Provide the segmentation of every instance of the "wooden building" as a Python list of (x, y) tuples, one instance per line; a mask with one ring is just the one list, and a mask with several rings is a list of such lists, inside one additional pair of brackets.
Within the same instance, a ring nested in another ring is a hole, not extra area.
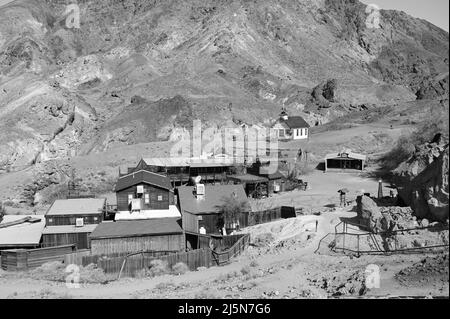
[(326, 155), (325, 160), (325, 171), (340, 171), (342, 172), (363, 171), (365, 168), (367, 157), (366, 155), (355, 153), (350, 150), (344, 150), (338, 153), (333, 153)]
[(106, 198), (78, 198), (76, 199), (59, 199), (54, 202), (45, 215), (46, 223), (46, 227), (43, 231), (42, 242), (42, 247), (48, 247), (75, 244), (77, 249), (85, 249), (90, 248), (89, 234), (94, 230), (97, 225), (103, 221), (104, 213), (106, 205)]
[[(266, 192), (268, 196), (273, 193), (280, 192), (282, 188), (282, 185), (287, 178), (277, 169), (271, 166), (271, 162), (261, 162), (258, 158), (252, 165), (251, 167), (247, 169), (247, 173), (260, 177), (265, 178), (267, 187)], [(247, 196), (251, 196), (251, 195), (246, 189)], [(277, 167), (279, 165), (277, 162)]]
[(115, 216), (115, 221), (122, 220), (150, 219), (155, 218), (180, 218), (181, 216), (175, 203), (174, 192), (171, 185), (170, 180), (167, 176), (142, 169), (126, 175), (121, 176), (118, 180), (115, 187), (117, 202), (117, 212)]
[[(203, 195), (196, 194), (195, 186), (182, 186), (177, 189), (179, 206), (183, 222), (183, 229), (187, 232), (199, 233), (201, 227), (205, 228), (207, 234), (219, 234), (221, 227), (225, 222), (218, 208), (224, 203), (225, 198), (233, 196), (239, 201), (246, 202), (248, 210), (243, 212), (239, 217), (239, 224), (240, 228), (248, 226), (248, 215), (251, 209), (246, 195), (242, 185), (205, 185), (205, 191)], [(231, 228), (229, 224), (225, 224), (226, 228)]]
[(133, 210), (132, 204), (135, 199), (139, 200), (134, 202), (139, 206), (141, 210), (162, 209), (168, 209), (170, 205), (174, 205), (174, 197), (172, 187), (167, 176), (155, 173), (145, 170), (140, 170), (120, 177), (117, 182), (115, 188), (117, 200), (118, 211)]
[(9, 249), (31, 249), (40, 247), (42, 240), (42, 235), (45, 225), (45, 215), (4, 215), (2, 220), (0, 222), (0, 250)]
[(156, 219), (119, 221), (114, 222), (110, 221), (101, 223), (90, 235), (91, 245), (91, 251), (93, 255), (106, 255), (118, 253), (130, 253), (144, 251), (171, 251), (176, 252), (185, 250), (185, 239), (180, 218), (160, 218)]
[(128, 168), (128, 171), (125, 175), (143, 170), (163, 175), (168, 176), (171, 184), (173, 187), (180, 186), (189, 182), (191, 177), (201, 176), (204, 183), (218, 183), (226, 181), (226, 176), (233, 174), (234, 167), (236, 163), (233, 158), (143, 158), (135, 168)]
[(289, 116), (285, 109), (280, 113), (280, 117), (275, 123), (272, 128), (276, 130), (278, 138), (281, 140), (294, 140), (309, 139), (309, 131), (310, 125), (300, 116)]

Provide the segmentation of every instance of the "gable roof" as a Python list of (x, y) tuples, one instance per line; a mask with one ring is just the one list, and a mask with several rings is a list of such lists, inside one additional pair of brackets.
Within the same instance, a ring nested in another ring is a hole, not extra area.
[(147, 236), (156, 235), (182, 234), (183, 231), (180, 225), (182, 220), (179, 218), (159, 218), (161, 219), (122, 221), (113, 222), (109, 221), (100, 223), (90, 235), (90, 239), (114, 238)]
[(237, 200), (249, 203), (243, 187), (242, 185), (205, 185), (205, 194), (203, 199), (197, 199), (194, 195), (194, 186), (183, 186), (178, 188), (178, 197), (181, 210), (181, 213), (185, 212), (193, 214), (212, 214), (217, 213), (217, 206), (222, 205), (224, 197), (230, 197), (234, 192)]
[(135, 185), (144, 183), (152, 185), (168, 190), (172, 189), (170, 178), (166, 176), (145, 170), (140, 170), (123, 176), (119, 178), (116, 184), (115, 191), (117, 192), (119, 191)]
[(345, 153), (346, 154), (348, 158), (362, 160), (364, 161), (367, 160), (367, 156), (362, 154), (359, 154), (347, 149), (337, 153), (331, 153), (326, 155), (325, 157), (326, 161), (328, 159), (332, 159), (345, 157)]
[(292, 129), (297, 128), (308, 128), (311, 126), (300, 116), (289, 116), (287, 120), (284, 121), (288, 127)]
[(98, 214), (102, 213), (102, 209), (103, 209), (106, 202), (106, 198), (79, 198), (75, 199), (61, 199), (55, 200), (51, 207), (47, 212), (46, 216), (57, 215), (79, 215)]
[[(40, 221), (31, 223), (27, 222), (3, 228), (0, 228), (0, 247), (5, 248), (36, 246), (40, 243), (41, 238), (45, 225), (45, 216), (41, 215), (29, 215), (34, 219), (40, 219)], [(22, 215), (4, 215), (0, 225), (18, 221), (23, 219), (28, 216)]]

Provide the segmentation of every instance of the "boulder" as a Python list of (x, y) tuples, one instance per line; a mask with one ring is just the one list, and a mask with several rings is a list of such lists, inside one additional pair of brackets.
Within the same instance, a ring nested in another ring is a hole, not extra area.
[(418, 218), (426, 218), (431, 220), (444, 221), (449, 218), (449, 188), (448, 184), (449, 164), (449, 148), (448, 147), (442, 152), (438, 158), (434, 161), (416, 177), (412, 181), (409, 189), (411, 203), (410, 204)]
[(374, 201), (370, 197), (363, 195), (365, 196), (358, 196), (356, 202), (357, 200), (357, 215), (359, 219), (360, 224), (366, 226), (370, 231), (377, 232), (382, 230), (382, 221), (384, 217), (381, 212), (380, 209)]

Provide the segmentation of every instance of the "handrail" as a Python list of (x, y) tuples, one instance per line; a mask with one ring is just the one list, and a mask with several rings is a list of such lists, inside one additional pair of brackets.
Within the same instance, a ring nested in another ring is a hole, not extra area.
[[(229, 260), (242, 252), (248, 244), (244, 242), (244, 244), (242, 248), (241, 247), (241, 242), (245, 241), (250, 240), (250, 234), (244, 234), (235, 244), (225, 251), (221, 252), (217, 252), (213, 250), (211, 251), (214, 257), (220, 256), (219, 257), (227, 254), (229, 255), (231, 251), (232, 253), (232, 254), (228, 259), (226, 262), (230, 261)], [(239, 245), (239, 249), (235, 251), (234, 252), (235, 248)], [(219, 266), (220, 262), (220, 257), (217, 262)]]

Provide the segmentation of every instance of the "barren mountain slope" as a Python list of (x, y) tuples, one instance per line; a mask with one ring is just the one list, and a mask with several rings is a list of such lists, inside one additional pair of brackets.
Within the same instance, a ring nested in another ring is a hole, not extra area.
[[(251, 123), (261, 122), (278, 113), (282, 105), (293, 111), (304, 114), (311, 124), (319, 124), (367, 105), (376, 106), (424, 98), (440, 98), (448, 92), (448, 34), (427, 22), (393, 11), (382, 11), (381, 29), (367, 28), (365, 6), (355, 0), (330, 0), (225, 1), (211, 0), (205, 1), (89, 0), (79, 1), (81, 27), (67, 28), (64, 17), (66, 0), (19, 0), (0, 8), (0, 169), (15, 165), (25, 165), (46, 159), (106, 150), (116, 146), (170, 138), (176, 128), (189, 127), (192, 118), (199, 118), (211, 125), (220, 125), (226, 119)], [(311, 94), (314, 87), (336, 78), (334, 98)]]

